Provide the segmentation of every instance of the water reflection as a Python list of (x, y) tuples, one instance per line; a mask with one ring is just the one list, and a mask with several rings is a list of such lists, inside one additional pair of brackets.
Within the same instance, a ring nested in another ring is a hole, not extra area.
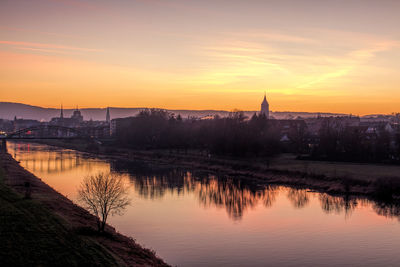
[(120, 161), (111, 163), (111, 170), (118, 172), (128, 172), (135, 189), (143, 198), (162, 198), (166, 192), (179, 195), (188, 193), (196, 195), (201, 205), (206, 208), (211, 207), (225, 208), (230, 218), (236, 220), (241, 219), (245, 211), (257, 205), (260, 201), (264, 203), (266, 207), (270, 207), (273, 203), (276, 195), (278, 191), (276, 186), (256, 186), (249, 181), (229, 178), (230, 177), (212, 175), (204, 172), (193, 172), (178, 168), (172, 168), (156, 166), (139, 162), (123, 162)]
[(391, 203), (374, 202), (373, 205), (373, 210), (379, 215), (391, 218), (395, 217), (396, 218), (400, 221), (400, 205), (398, 205)]
[(368, 202), (364, 199), (358, 199), (348, 196), (338, 197), (340, 196), (331, 196), (327, 194), (323, 193), (319, 195), (319, 200), (321, 204), (322, 209), (327, 213), (335, 213), (339, 214), (343, 212), (345, 213), (346, 217), (350, 216), (352, 212), (359, 204), (360, 203), (364, 204)]
[(110, 169), (108, 162), (95, 159), (84, 153), (66, 149), (32, 143), (16, 142), (9, 142), (9, 152), (22, 166), (30, 171), (61, 193), (74, 201), (76, 201), (77, 188), (82, 178), (94, 172), (108, 171)]
[(328, 262), (333, 266), (353, 266), (363, 262), (362, 266), (395, 266), (400, 260), (400, 256), (393, 248), (400, 246), (400, 226), (395, 219), (400, 217), (400, 206), (394, 203), (379, 203), (351, 196), (333, 196), (300, 188), (261, 184), (251, 179), (233, 177), (164, 165), (158, 165), (141, 162), (127, 162), (93, 158), (83, 153), (41, 145), (11, 143), (9, 152), (25, 167), (58, 191), (75, 201), (77, 189), (83, 177), (89, 174), (111, 171), (124, 174), (127, 183), (131, 184), (130, 195), (134, 201), (123, 216), (110, 218), (110, 222), (120, 231), (126, 235), (133, 236), (141, 243), (156, 250), (159, 255), (172, 265), (187, 266), (216, 266), (265, 266), (266, 261), (271, 266), (290, 266), (305, 265), (326, 266)]
[[(225, 208), (227, 213), (232, 220), (240, 220), (247, 210), (256, 207), (260, 202), (267, 208), (272, 207), (279, 193), (286, 193), (287, 198), (295, 209), (305, 208), (310, 203), (310, 199), (317, 197), (323, 211), (327, 213), (344, 214), (348, 218), (358, 206), (365, 207), (372, 202), (364, 198), (357, 198), (353, 196), (334, 196), (324, 193), (318, 193), (312, 192), (306, 189), (294, 188), (290, 188), (274, 185), (257, 185), (251, 180), (243, 178), (242, 179), (232, 178), (221, 175), (218, 176), (203, 172), (193, 172), (178, 168), (162, 167), (141, 162), (122, 162), (120, 161), (111, 163), (111, 169), (116, 172), (129, 173), (130, 177), (135, 189), (141, 197), (153, 199), (162, 198), (167, 191), (172, 194), (181, 195), (188, 193), (194, 193), (197, 197), (201, 205), (206, 208), (212, 207)], [(400, 206), (393, 203), (379, 203), (373, 202), (373, 208), (378, 215), (382, 215), (388, 217), (399, 217), (400, 213)]]
[(287, 196), (295, 208), (302, 208), (306, 206), (309, 202), (310, 194), (306, 191), (308, 190), (303, 189), (289, 188)]
[(19, 161), (22, 166), (34, 172), (38, 171), (53, 174), (67, 172), (78, 168), (82, 166), (91, 167), (91, 163), (88, 166), (88, 162), (83, 162), (84, 159), (89, 158), (85, 154), (76, 151), (64, 149), (58, 149), (47, 145), (45, 150), (39, 145), (33, 145), (29, 143), (13, 142), (9, 146), (9, 147), (14, 158)]
[[(242, 219), (246, 211), (255, 207), (261, 203), (266, 209), (273, 206), (279, 193), (284, 193), (294, 208), (299, 209), (306, 208), (312, 198), (317, 198), (323, 211), (327, 213), (344, 214), (348, 218), (357, 207), (371, 205), (374, 211), (379, 215), (387, 217), (400, 217), (400, 206), (396, 203), (379, 203), (360, 198), (348, 196), (332, 196), (325, 193), (315, 193), (305, 189), (291, 188), (273, 185), (260, 185), (251, 180), (243, 178), (239, 179), (197, 171), (190, 171), (180, 168), (156, 165), (138, 161), (133, 162), (119, 161), (104, 162), (92, 159), (88, 155), (76, 151), (28, 143), (14, 142), (10, 145), (10, 151), (17, 160), (26, 168), (35, 173), (58, 174), (56, 175), (69, 174), (75, 170), (81, 170), (86, 174), (93, 171), (107, 169), (108, 164), (111, 171), (128, 174), (134, 189), (140, 197), (148, 199), (162, 199), (166, 193), (179, 196), (187, 194), (194, 194), (203, 208), (224, 208), (231, 219), (236, 220)], [(71, 186), (70, 190), (66, 191), (66, 195), (73, 195), (75, 188)]]
[(196, 182), (195, 191), (202, 205), (206, 207), (214, 206), (219, 207), (225, 207), (226, 210), (230, 218), (237, 220), (242, 218), (243, 214), (247, 209), (255, 207), (262, 197), (260, 193), (251, 189), (238, 180), (233, 180), (225, 177), (218, 179), (214, 176), (211, 176)]

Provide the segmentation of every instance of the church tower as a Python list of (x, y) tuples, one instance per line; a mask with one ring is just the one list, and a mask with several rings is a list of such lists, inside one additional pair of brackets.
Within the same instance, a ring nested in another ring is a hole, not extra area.
[(110, 114), (109, 107), (107, 107), (106, 112), (106, 122), (109, 123), (110, 123)]
[(61, 119), (65, 118), (63, 116), (63, 106), (61, 103), (60, 117), (60, 119)]
[(260, 114), (265, 115), (268, 120), (269, 116), (269, 104), (266, 98), (266, 94), (264, 92), (264, 98), (261, 104), (261, 107)]

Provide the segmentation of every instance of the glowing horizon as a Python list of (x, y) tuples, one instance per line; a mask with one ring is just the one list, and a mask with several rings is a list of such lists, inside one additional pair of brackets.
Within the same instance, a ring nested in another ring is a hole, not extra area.
[(126, 1), (60, 0), (39, 0), (37, 1), (1, 1), (0, 6), (0, 101), (24, 103), (37, 106), (58, 108), (61, 103), (67, 107), (152, 107), (170, 109), (259, 110), (263, 95), (266, 90), (271, 111), (329, 112), (362, 115), (368, 114), (400, 112), (400, 33), (398, 26), (399, 1), (363, 1), (359, 0), (326, 2), (311, 0), (294, 1), (226, 0), (214, 1), (176, 0)]

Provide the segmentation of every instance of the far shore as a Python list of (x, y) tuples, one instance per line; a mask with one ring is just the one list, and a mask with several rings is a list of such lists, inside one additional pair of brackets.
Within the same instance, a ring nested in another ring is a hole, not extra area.
[(101, 158), (129, 161), (140, 160), (189, 168), (223, 174), (238, 178), (243, 177), (254, 179), (258, 184), (274, 184), (300, 187), (335, 195), (358, 195), (387, 200), (400, 199), (400, 166), (392, 165), (331, 162), (304, 160), (297, 160), (294, 154), (284, 154), (271, 158), (242, 158), (224, 157), (203, 154), (197, 151), (193, 151), (147, 150), (137, 150), (117, 148), (100, 145), (97, 150), (89, 149), (85, 144), (72, 142), (65, 142), (58, 140), (47, 140), (38, 142), (50, 145), (86, 152)]

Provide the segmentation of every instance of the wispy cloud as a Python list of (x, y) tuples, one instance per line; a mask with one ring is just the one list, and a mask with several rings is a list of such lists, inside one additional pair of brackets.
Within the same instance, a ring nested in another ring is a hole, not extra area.
[(88, 36), (85, 36), (73, 34), (68, 34), (56, 32), (51, 32), (39, 30), (37, 30), (15, 27), (4, 26), (0, 25), (0, 30), (12, 32), (31, 33), (33, 33), (37, 35), (48, 36), (54, 36), (67, 38), (74, 39), (88, 39)]
[(389, 50), (395, 48), (400, 48), (400, 42), (396, 41), (380, 41), (382, 42), (377, 42), (372, 45), (369, 47), (356, 50), (351, 52), (349, 55), (355, 58), (364, 59), (368, 59), (374, 57), (377, 53)]
[(248, 30), (250, 31), (242, 32), (238, 32), (228, 33), (228, 35), (233, 37), (234, 38), (256, 39), (261, 41), (269, 41), (290, 43), (303, 44), (314, 44), (318, 42), (318, 40), (316, 39), (307, 37), (292, 33), (274, 32), (268, 31), (270, 32), (258, 30)]
[(248, 79), (252, 77), (260, 77), (272, 72), (286, 72), (287, 70), (279, 64), (267, 59), (269, 49), (265, 47), (257, 46), (257, 44), (243, 43), (239, 44), (221, 44), (219, 45), (205, 46), (201, 48), (201, 56), (205, 62), (203, 63), (206, 67), (203, 72), (198, 78), (197, 83), (215, 84), (223, 84), (237, 82)]
[(79, 53), (76, 51), (57, 50), (51, 49), (33, 48), (29, 47), (16, 47), (16, 49), (29, 51), (38, 52), (49, 53), (64, 54), (68, 55), (75, 54), (75, 55)]
[(365, 47), (361, 48), (355, 49), (344, 55), (338, 56), (335, 60), (335, 62), (328, 72), (322, 73), (309, 78), (308, 81), (297, 86), (297, 88), (307, 88), (323, 82), (348, 75), (350, 72), (355, 71), (360, 68), (370, 60), (377, 56), (378, 53), (390, 50), (394, 48), (400, 47), (400, 43), (396, 41), (373, 41)]
[(325, 81), (331, 79), (341, 77), (349, 73), (353, 68), (354, 67), (348, 66), (350, 67), (345, 67), (342, 69), (333, 70), (332, 72), (324, 73), (319, 74), (316, 78), (313, 78), (309, 81), (298, 86), (296, 87), (301, 89), (303, 88), (307, 88)]
[(82, 51), (89, 52), (100, 52), (104, 50), (99, 49), (85, 48), (72, 46), (58, 45), (59, 44), (40, 43), (28, 42), (16, 41), (0, 40), (0, 44), (13, 46), (18, 47), (20, 47), (41, 48), (57, 49), (64, 50)]
[(90, 10), (96, 10), (100, 9), (99, 5), (96, 5), (92, 3), (75, 0), (49, 0), (47, 1), (59, 3), (66, 5), (75, 7), (80, 8), (84, 8)]
[(228, 84), (242, 82), (252, 84), (255, 79), (263, 80), (267, 85), (269, 80), (280, 88), (293, 88), (290, 92), (294, 93), (304, 92), (303, 89), (323, 90), (324, 87), (327, 92), (332, 89), (332, 85), (347, 82), (344, 78), (358, 73), (382, 52), (398, 47), (400, 42), (375, 36), (338, 31), (323, 33), (318, 32), (318, 38), (312, 38), (314, 31), (301, 35), (275, 32), (270, 33), (253, 31), (222, 34), (219, 38), (207, 39), (197, 47), (198, 54), (202, 67), (200, 73), (196, 77), (195, 82), (207, 84)]
[(50, 54), (69, 55), (74, 56), (84, 53), (88, 53), (101, 52), (104, 50), (98, 49), (86, 48), (73, 46), (57, 45), (59, 44), (41, 43), (28, 42), (12, 41), (0, 40), (0, 48), (2, 44), (3, 45), (12, 47), (14, 49), (28, 51), (32, 54)]

